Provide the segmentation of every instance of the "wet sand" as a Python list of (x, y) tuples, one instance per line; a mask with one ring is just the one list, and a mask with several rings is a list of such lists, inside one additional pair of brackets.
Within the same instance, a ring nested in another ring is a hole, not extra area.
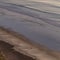
[(22, 54), (12, 49), (13, 46), (3, 41), (0, 41), (0, 49), (3, 53), (6, 60), (36, 60), (28, 56)]

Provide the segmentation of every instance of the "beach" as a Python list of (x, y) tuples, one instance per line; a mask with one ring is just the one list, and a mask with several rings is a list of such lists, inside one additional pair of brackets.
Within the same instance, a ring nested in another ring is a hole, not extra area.
[[(35, 59), (35, 60), (60, 60), (60, 52), (49, 50), (49, 49), (41, 45), (41, 46), (38, 47), (38, 45), (33, 43), (33, 44), (31, 42), (29, 42), (29, 40), (27, 40), (27, 38), (25, 38), (24, 36), (18, 34), (8, 30), (6, 30), (5, 28), (0, 28), (0, 42), (1, 42), (1, 46), (3, 46), (3, 47), (1, 47), (3, 50), (2, 51), (5, 53), (4, 51), (5, 51), (6, 48), (8, 49), (6, 51), (8, 51), (9, 54), (11, 51), (14, 51), (14, 50), (17, 51), (18, 53), (24, 54), (21, 56), (26, 55), (26, 56), (30, 56), (28, 57), (30, 59), (29, 57), (31, 57), (31, 60)], [(4, 46), (4, 44), (10, 44), (10, 48), (9, 45)], [(13, 56), (15, 56), (15, 53), (12, 52), (11, 54), (13, 54)], [(10, 49), (11, 51), (9, 52)], [(11, 55), (12, 58), (12, 55)], [(11, 49), (12, 48), (12, 50)], [(13, 50), (13, 49), (15, 49)], [(14, 33), (14, 34), (13, 34)], [(4, 48), (3, 47), (4, 47)], [(8, 55), (9, 56), (9, 55)], [(17, 56), (17, 55), (16, 56)], [(19, 56), (19, 55), (18, 55)]]

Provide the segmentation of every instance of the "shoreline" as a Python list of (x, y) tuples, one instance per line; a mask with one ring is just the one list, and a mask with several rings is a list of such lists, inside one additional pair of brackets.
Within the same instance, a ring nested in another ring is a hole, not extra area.
[[(45, 59), (48, 59), (48, 56), (50, 56), (51, 59), (50, 60), (53, 59), (54, 60), (55, 59), (55, 60), (59, 60), (60, 59), (60, 56), (59, 55), (60, 55), (60, 52), (56, 52), (48, 49), (49, 49), (41, 45), (37, 45), (37, 44), (30, 42), (28, 38), (25, 38), (26, 37), (20, 34), (18, 34), (18, 33), (10, 30), (6, 28), (0, 27), (0, 32), (5, 32), (5, 34), (8, 34), (16, 38), (19, 40), (20, 39), (20, 41), (19, 41), (21, 43), (22, 42), (23, 45), (20, 46), (20, 44), (17, 45), (17, 43), (12, 41), (12, 43), (15, 43), (13, 45), (15, 45), (13, 49), (17, 50), (17, 51), (22, 52), (22, 54), (25, 54), (32, 57), (32, 58), (38, 58), (37, 60), (41, 57), (41, 59), (44, 59), (42, 58), (44, 54), (45, 55), (46, 54), (46, 57), (44, 56)], [(5, 41), (11, 43), (11, 41), (10, 42), (9, 41)], [(38, 52), (42, 54), (39, 55)], [(43, 54), (42, 57), (40, 55)], [(26, 46), (23, 46), (25, 44)], [(10, 39), (12, 39), (11, 37)], [(31, 52), (29, 50), (31, 50)], [(33, 52), (34, 50), (35, 52)], [(20, 47), (22, 47), (20, 48)], [(49, 55), (47, 56), (47, 55)], [(34, 56), (36, 56), (34, 57)], [(3, 34), (4, 34), (4, 33)], [(1, 34), (0, 34), (1, 35)], [(7, 39), (7, 38), (6, 38)], [(4, 41), (4, 40), (3, 41)], [(23, 44), (24, 43), (24, 44)], [(15, 44), (16, 44), (16, 45)], [(17, 46), (16, 46), (17, 45)], [(27, 46), (28, 45), (28, 46)], [(31, 52), (32, 52), (32, 53)], [(59, 53), (59, 54), (58, 54)], [(39, 57), (40, 56), (40, 57)]]

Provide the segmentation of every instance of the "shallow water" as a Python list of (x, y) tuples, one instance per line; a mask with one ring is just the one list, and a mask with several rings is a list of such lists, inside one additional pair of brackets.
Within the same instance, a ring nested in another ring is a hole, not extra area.
[[(47, 47), (51, 49), (60, 51), (60, 14), (46, 11), (41, 11), (34, 9), (28, 8), (22, 5), (18, 5), (9, 3), (0, 3), (0, 26), (2, 26), (8, 28), (17, 32), (21, 34), (22, 34), (28, 38), (32, 41), (46, 46)], [(56, 9), (59, 9), (60, 11), (60, 8), (53, 7)], [(50, 8), (51, 10), (51, 7)]]

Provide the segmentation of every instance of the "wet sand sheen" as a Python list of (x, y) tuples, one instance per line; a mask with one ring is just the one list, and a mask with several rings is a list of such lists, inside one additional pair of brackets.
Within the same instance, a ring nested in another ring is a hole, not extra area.
[(0, 49), (3, 53), (5, 56), (6, 60), (36, 60), (28, 56), (22, 54), (12, 49), (13, 46), (3, 41), (0, 41)]

